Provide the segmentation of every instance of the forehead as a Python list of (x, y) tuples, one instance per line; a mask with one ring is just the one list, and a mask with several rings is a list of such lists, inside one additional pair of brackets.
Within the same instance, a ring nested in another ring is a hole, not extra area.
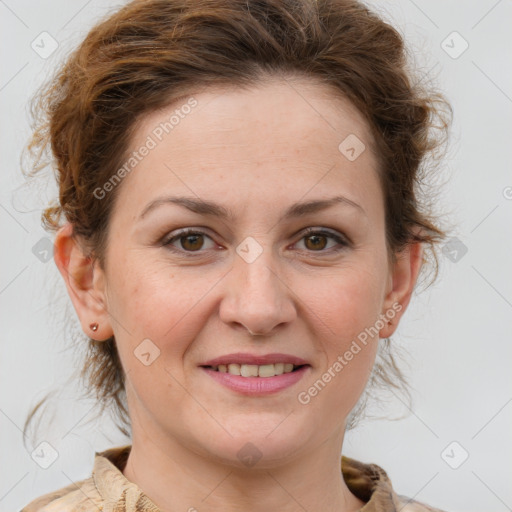
[[(357, 136), (371, 153), (375, 153), (373, 137), (367, 123), (357, 108), (334, 87), (308, 78), (291, 76), (287, 77), (269, 77), (248, 87), (228, 86), (212, 86), (195, 91), (164, 107), (143, 116), (135, 128), (132, 142), (135, 146), (151, 134), (161, 143), (179, 150), (183, 141), (180, 132), (186, 131), (186, 143), (200, 147), (214, 147), (214, 141), (222, 139), (224, 135), (229, 135), (230, 150), (239, 142), (256, 149), (260, 140), (264, 140), (270, 131), (275, 144), (260, 148), (262, 154), (278, 149), (279, 143), (287, 142), (281, 149), (289, 149), (293, 138), (297, 142), (291, 145), (292, 149), (306, 148), (326, 138), (336, 146), (350, 135)], [(192, 100), (197, 104), (190, 108)]]
[(242, 208), (249, 195), (259, 194), (262, 199), (272, 196), (274, 201), (292, 203), (313, 189), (323, 195), (340, 184), (354, 197), (375, 187), (376, 160), (369, 128), (362, 115), (349, 101), (325, 85), (298, 78), (279, 78), (260, 83), (250, 88), (228, 87), (211, 87), (197, 91), (141, 118), (134, 131), (129, 151), (133, 152), (151, 142), (151, 148), (124, 180), (134, 209), (163, 189), (204, 197), (223, 198), (231, 203), (238, 202)]

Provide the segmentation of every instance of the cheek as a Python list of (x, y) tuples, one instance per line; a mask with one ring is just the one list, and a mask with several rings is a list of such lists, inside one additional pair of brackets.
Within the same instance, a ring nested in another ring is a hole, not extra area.
[(194, 320), (194, 305), (198, 302), (197, 291), (191, 290), (177, 272), (168, 267), (164, 271), (158, 270), (144, 262), (138, 262), (133, 259), (112, 272), (112, 281), (111, 314), (120, 360), (125, 372), (130, 375), (126, 380), (129, 399), (140, 401), (156, 408), (170, 393), (177, 401), (182, 393), (173, 376), (180, 382), (184, 381), (179, 370), (187, 342), (196, 334), (186, 332), (198, 325)]
[(371, 270), (367, 270), (360, 264), (358, 267), (346, 268), (334, 275), (328, 276), (323, 276), (321, 280), (315, 279), (315, 287), (307, 279), (303, 283), (304, 295), (307, 299), (308, 306), (316, 314), (319, 324), (324, 325), (322, 329), (330, 339), (337, 339), (339, 343), (345, 343), (355, 337), (366, 328), (374, 325), (381, 311), (382, 303), (382, 292), (384, 280), (380, 269), (376, 267)]
[(380, 280), (383, 276), (378, 266), (373, 267), (369, 264), (368, 271), (361, 266), (346, 268), (338, 274), (327, 279), (323, 285), (315, 287), (316, 293), (310, 297), (308, 304), (310, 311), (309, 318), (316, 318), (317, 332), (324, 332), (319, 338), (320, 349), (324, 354), (322, 368), (319, 369), (322, 375), (321, 379), (331, 390), (325, 394), (325, 399), (335, 411), (348, 413), (355, 404), (365, 386), (374, 364), (379, 341), (379, 332), (381, 327), (378, 323), (381, 305), (381, 284)]
[[(208, 295), (219, 276), (194, 275), (181, 269), (171, 267), (167, 262), (156, 261), (149, 264), (147, 259), (139, 259), (132, 257), (113, 270), (111, 282), (112, 295), (109, 307), (121, 357), (129, 366), (133, 364), (131, 355), (145, 338), (151, 340), (160, 350), (169, 365), (171, 361), (181, 361), (183, 354), (191, 340), (195, 339), (199, 332), (204, 326), (205, 305), (208, 301)], [(160, 357), (158, 364), (163, 361), (164, 357)]]
[(345, 418), (355, 405), (366, 385), (374, 364), (379, 342), (379, 329), (374, 328), (380, 312), (375, 287), (370, 282), (354, 278), (346, 279), (342, 285), (332, 289), (328, 296), (319, 297), (316, 310), (324, 323), (328, 328), (328, 334), (322, 338), (321, 347), (325, 357), (322, 366), (319, 370), (319, 377), (315, 382), (323, 381), (313, 386), (319, 390), (325, 387), (326, 392), (321, 391), (322, 396), (317, 404), (319, 414), (326, 410), (332, 411), (333, 421), (337, 422), (341, 418)]

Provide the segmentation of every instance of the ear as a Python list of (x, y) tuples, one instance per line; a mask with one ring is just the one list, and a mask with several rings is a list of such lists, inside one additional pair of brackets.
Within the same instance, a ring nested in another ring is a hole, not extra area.
[[(68, 222), (57, 232), (54, 244), (54, 260), (65, 282), (67, 290), (78, 316), (83, 330), (90, 337), (97, 340), (105, 340), (111, 337), (113, 333), (107, 308), (105, 289), (106, 279), (103, 271), (100, 267), (99, 263), (86, 255), (73, 236), (73, 226)], [(98, 324), (98, 329), (94, 332), (90, 326), (93, 322)]]
[(406, 310), (411, 298), (423, 261), (423, 244), (420, 242), (412, 242), (405, 247), (402, 251), (396, 254), (396, 261), (391, 270), (382, 311), (384, 322), (387, 324), (381, 329), (379, 334), (380, 338), (388, 338), (396, 331), (401, 317)]

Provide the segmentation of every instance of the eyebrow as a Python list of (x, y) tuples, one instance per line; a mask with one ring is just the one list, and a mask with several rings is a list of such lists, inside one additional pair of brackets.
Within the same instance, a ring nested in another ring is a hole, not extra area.
[[(151, 211), (165, 204), (175, 204), (184, 207), (193, 212), (198, 214), (218, 217), (227, 221), (233, 221), (236, 215), (228, 209), (214, 202), (206, 200), (188, 197), (167, 196), (158, 198), (150, 202), (143, 210), (139, 216), (140, 221)], [(366, 216), (365, 210), (358, 204), (343, 196), (336, 196), (326, 199), (313, 200), (308, 202), (298, 202), (293, 204), (286, 210), (281, 219), (287, 219), (299, 217), (324, 210), (338, 204), (354, 207), (360, 211)]]

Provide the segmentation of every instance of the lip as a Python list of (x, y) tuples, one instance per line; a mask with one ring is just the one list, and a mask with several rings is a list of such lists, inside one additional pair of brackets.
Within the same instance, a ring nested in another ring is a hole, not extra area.
[(257, 355), (246, 353), (232, 353), (209, 360), (199, 365), (200, 366), (217, 366), (223, 364), (239, 364), (262, 365), (277, 363), (290, 363), (296, 366), (309, 365), (307, 361), (299, 357), (288, 354), (278, 353), (274, 353), (262, 355)]
[(301, 380), (311, 367), (309, 365), (305, 365), (292, 372), (279, 375), (272, 377), (244, 377), (227, 373), (219, 372), (207, 367), (200, 367), (204, 372), (219, 383), (230, 389), (243, 395), (254, 396), (266, 395), (278, 392), (292, 386)]

